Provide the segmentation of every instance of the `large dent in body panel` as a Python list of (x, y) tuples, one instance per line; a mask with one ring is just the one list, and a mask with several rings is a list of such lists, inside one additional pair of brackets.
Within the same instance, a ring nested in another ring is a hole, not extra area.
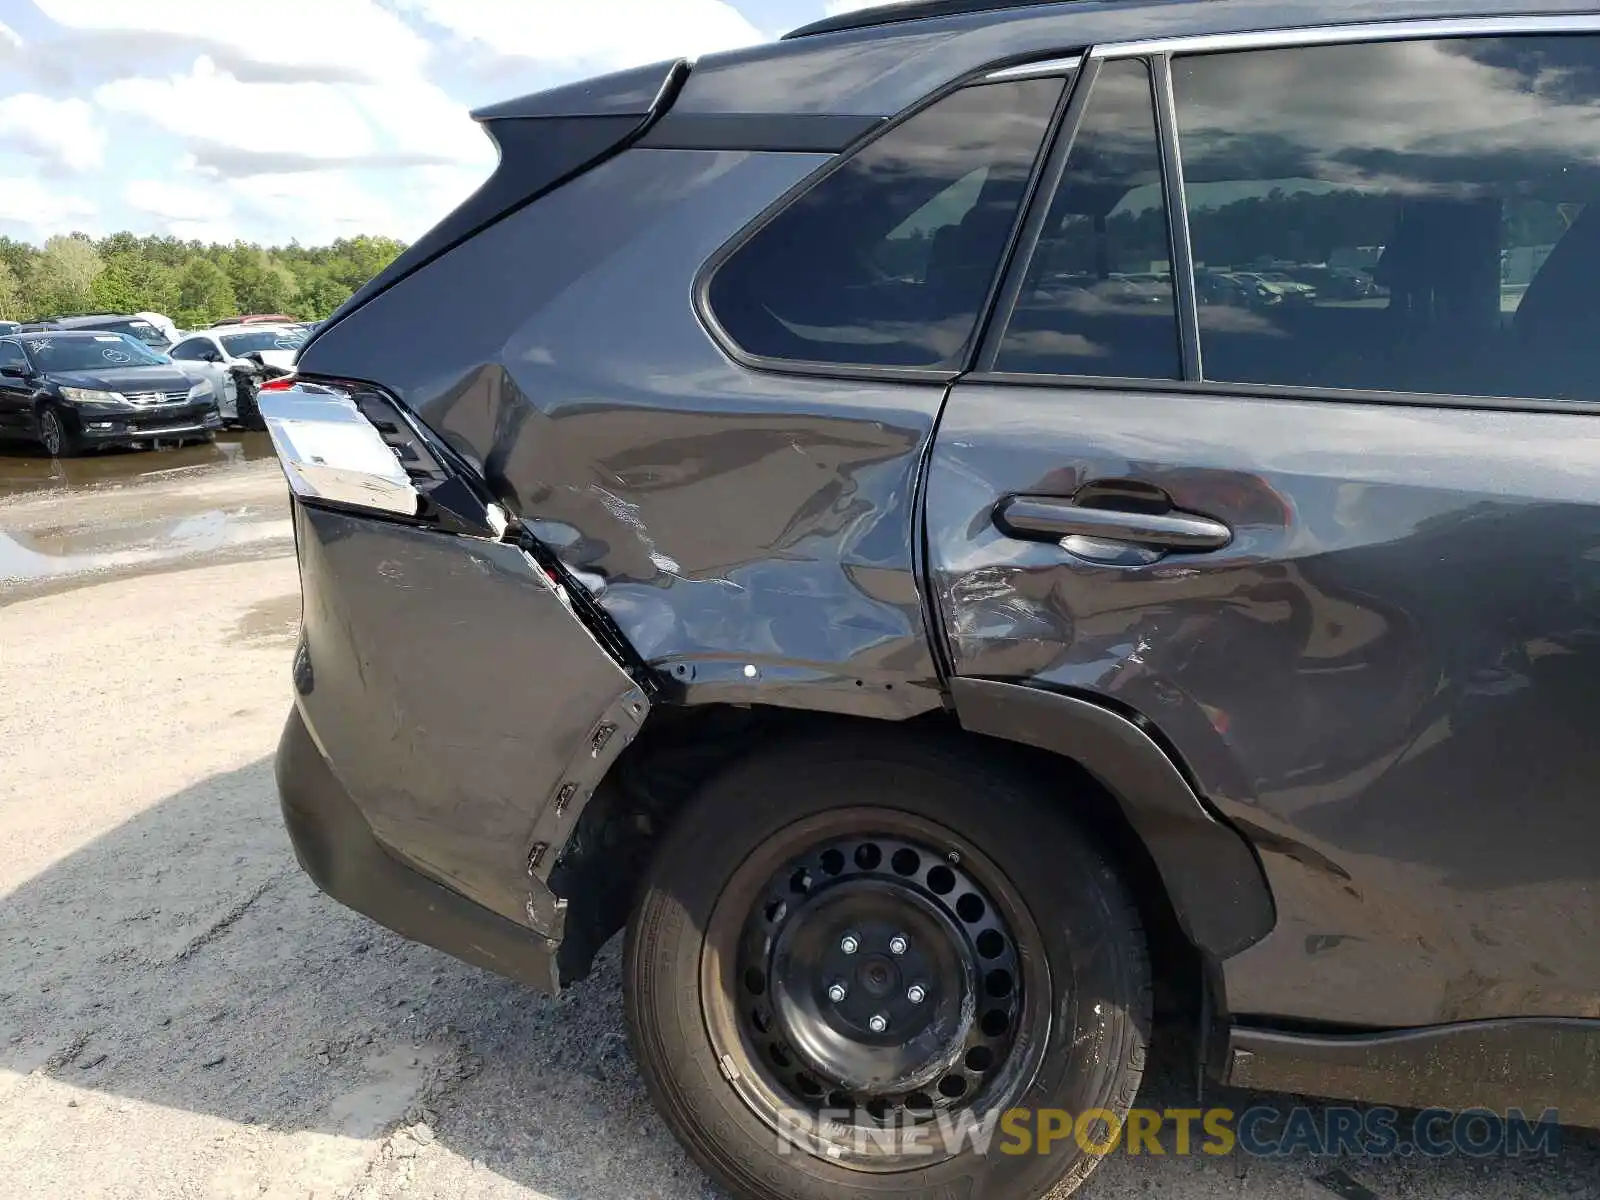
[[(1219, 812), (1252, 841), (1269, 876), (1280, 919), (1272, 934), (1224, 964), (1234, 1013), (1384, 1026), (1600, 1011), (1599, 928), (1591, 883), (1596, 849), (1589, 726), (1600, 645), (1600, 514), (1593, 501), (1599, 455), (1585, 415), (1229, 398), (1127, 391), (1024, 388), (958, 384), (946, 409), (928, 483), (929, 566), (958, 677), (1011, 678), (1104, 698), (1148, 719)], [(1165, 488), (1177, 507), (1223, 519), (1236, 533), (1227, 549), (1124, 570), (1073, 562), (1059, 546), (1002, 538), (991, 523), (996, 499), (1009, 492), (1069, 495), (1087, 481), (1133, 477)]]
[[(690, 302), (694, 275), (711, 253), (826, 157), (634, 149), (478, 236), (332, 330), (305, 371), (372, 372), (481, 469), (498, 498), (587, 583), (633, 647), (689, 700), (744, 700), (892, 716), (924, 711), (942, 702), (913, 576), (916, 474), (944, 393), (941, 385), (861, 383), (763, 375), (732, 363), (703, 330)], [(438, 304), (439, 295), (463, 297), (458, 309)]]

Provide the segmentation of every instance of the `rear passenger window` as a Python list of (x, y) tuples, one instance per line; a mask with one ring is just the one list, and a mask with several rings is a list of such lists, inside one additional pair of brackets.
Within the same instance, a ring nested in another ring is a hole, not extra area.
[(1190, 57), (1173, 62), (1178, 124), (1195, 265), (1204, 375), (1222, 381), (1490, 396), (1600, 399), (1600, 208), (1590, 205), (1600, 189), (1600, 45), (1593, 37), (1507, 37), (1319, 47)]
[(1103, 67), (1096, 81), (995, 364), (1001, 371), (1176, 379), (1180, 370), (1180, 352), (1160, 154), (1149, 70), (1142, 61), (1113, 61)]
[(1064, 85), (1062, 79), (1037, 79), (976, 86), (958, 91), (875, 140), (780, 213), (736, 251), (711, 279), (709, 302), (716, 319), (740, 348), (759, 357), (829, 364), (954, 369), (961, 365), (1019, 210), (1028, 179)]

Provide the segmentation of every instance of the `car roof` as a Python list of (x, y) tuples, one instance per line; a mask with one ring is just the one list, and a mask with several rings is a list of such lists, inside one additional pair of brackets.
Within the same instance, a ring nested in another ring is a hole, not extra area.
[[(1006, 10), (1056, 8), (1071, 4), (1086, 6), (1092, 0), (890, 0), (884, 3), (844, 12), (818, 20), (784, 34), (782, 40), (788, 41), (830, 33), (852, 31), (908, 22), (991, 14)], [(1262, 4), (1257, 0), (1230, 4), (1223, 0), (1106, 0), (1099, 0), (1099, 7), (1113, 6), (1130, 12), (1129, 24), (1139, 21), (1133, 14), (1142, 9), (1181, 6), (1190, 10), (1199, 32), (1232, 31), (1215, 22), (1228, 20), (1218, 10), (1247, 7), (1271, 18), (1255, 27), (1264, 29), (1289, 25), (1332, 24), (1350, 21), (1348, 0), (1314, 0), (1310, 3), (1282, 0)], [(1511, 0), (1505, 3), (1480, 3), (1462, 8), (1462, 15), (1472, 16), (1551, 12), (1552, 6), (1539, 0)], [(1405, 20), (1411, 7), (1420, 10), (1430, 7), (1401, 2), (1387, 5), (1385, 19)]]
[(91, 330), (62, 329), (21, 332), (7, 336), (29, 343), (40, 341), (83, 340), (92, 340), (99, 336), (124, 336), (119, 334), (106, 334)]
[(61, 330), (70, 330), (77, 327), (83, 327), (117, 321), (128, 322), (138, 321), (147, 324), (144, 318), (133, 315), (119, 314), (98, 314), (56, 318), (51, 323)]
[(994, 11), (1010, 8), (1037, 7), (1052, 0), (891, 0), (887, 2), (844, 12), (817, 20), (783, 35), (783, 41), (827, 33), (847, 31), (907, 21)]
[(693, 67), (669, 115), (820, 116), (892, 117), (945, 86), (987, 67), (1073, 53), (1093, 45), (1209, 35), (1263, 32), (1325, 26), (1503, 16), (1593, 15), (1590, 0), (1509, 0), (1490, 6), (1479, 0), (1053, 0), (1042, 4), (992, 0), (916, 0), (912, 3), (858, 11), (802, 28), (783, 40), (701, 58)]

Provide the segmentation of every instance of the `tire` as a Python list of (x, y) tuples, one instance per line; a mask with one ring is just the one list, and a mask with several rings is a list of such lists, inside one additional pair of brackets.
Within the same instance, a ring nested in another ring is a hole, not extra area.
[(37, 418), (38, 425), (37, 436), (39, 441), (53, 458), (69, 458), (78, 456), (82, 451), (81, 439), (69, 427), (67, 421), (53, 405), (45, 405), (39, 411)]
[[(625, 1006), (635, 1052), (652, 1098), (679, 1140), (708, 1173), (737, 1196), (822, 1200), (837, 1197), (1066, 1196), (1099, 1164), (1070, 1133), (1046, 1154), (1018, 1152), (999, 1116), (1014, 1107), (1032, 1111), (1024, 1127), (1038, 1130), (1039, 1110), (1109, 1111), (1120, 1130), (1143, 1074), (1151, 1016), (1148, 952), (1134, 902), (1108, 861), (1039, 782), (896, 731), (885, 738), (806, 740), (743, 760), (702, 787), (665, 837), (648, 872), (628, 927), (624, 964)], [(874, 1122), (923, 1130), (932, 1151), (912, 1155), (871, 1133)], [(940, 1124), (987, 1123), (994, 1136), (986, 1152), (940, 1135)], [(1096, 1119), (1089, 1140), (1103, 1142), (1109, 1124)], [(819, 1108), (854, 1114), (831, 1125)]]
[(237, 424), (243, 430), (256, 432), (265, 431), (267, 427), (261, 413), (256, 389), (252, 388), (248, 400), (243, 394), (242, 388), (237, 403)]

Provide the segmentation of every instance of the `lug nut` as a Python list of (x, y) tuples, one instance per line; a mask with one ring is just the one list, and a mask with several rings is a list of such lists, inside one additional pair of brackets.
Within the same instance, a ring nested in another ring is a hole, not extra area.
[(903, 936), (897, 935), (892, 937), (889, 943), (889, 948), (891, 953), (896, 956), (904, 955), (907, 951), (908, 947), (908, 940)]
[(847, 990), (845, 986), (842, 982), (836, 982), (829, 987), (827, 993), (829, 999), (834, 1003), (842, 1003), (846, 998), (847, 994)]
[(888, 1020), (883, 1014), (876, 1014), (870, 1018), (868, 1024), (872, 1032), (881, 1034), (887, 1030), (888, 1026)]
[(926, 998), (926, 990), (920, 985), (913, 984), (908, 990), (907, 997), (910, 1002), (915, 1005), (920, 1005)]
[(840, 943), (840, 949), (847, 955), (852, 955), (858, 952), (859, 946), (859, 942), (856, 936), (852, 934), (846, 934), (842, 939)]

